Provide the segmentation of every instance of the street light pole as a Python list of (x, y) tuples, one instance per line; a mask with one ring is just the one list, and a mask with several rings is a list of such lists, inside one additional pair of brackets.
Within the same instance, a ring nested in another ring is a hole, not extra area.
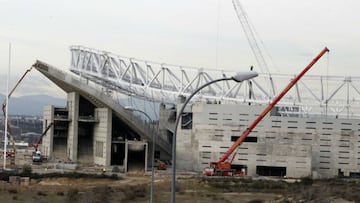
[(229, 80), (233, 80), (236, 82), (241, 82), (258, 76), (258, 73), (254, 71), (247, 71), (245, 72), (237, 72), (234, 76), (230, 77), (217, 79), (209, 82), (201, 86), (192, 93), (186, 100), (183, 104), (181, 109), (177, 115), (175, 123), (175, 127), (173, 136), (172, 141), (172, 170), (171, 191), (171, 203), (175, 203), (176, 201), (176, 149), (176, 140), (177, 130), (180, 119), (181, 116), (186, 106), (193, 97), (194, 96), (201, 90), (207, 86), (217, 82)]
[[(151, 130), (152, 144), (151, 161), (151, 177), (150, 194), (150, 203), (153, 203), (154, 201), (153, 197), (154, 195), (154, 166), (155, 148), (155, 144), (154, 129), (152, 125)], [(141, 113), (145, 115), (148, 119), (151, 124), (152, 122), (152, 120), (150, 116), (145, 112), (141, 110), (137, 109), (134, 108), (130, 106), (126, 106), (125, 109), (126, 110), (132, 111), (136, 111)]]

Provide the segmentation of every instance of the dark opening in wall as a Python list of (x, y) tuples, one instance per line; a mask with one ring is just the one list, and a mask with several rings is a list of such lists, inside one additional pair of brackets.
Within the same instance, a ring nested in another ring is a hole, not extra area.
[(355, 178), (360, 178), (360, 173), (358, 172), (350, 172), (349, 176), (350, 174), (350, 177)]
[(286, 167), (282, 167), (266, 166), (256, 166), (256, 172), (258, 175), (265, 176), (286, 176)]
[[(249, 137), (251, 136), (245, 138), (244, 142), (250, 142), (257, 143), (257, 137)], [(231, 136), (231, 141), (234, 142), (241, 136)]]
[(247, 165), (238, 165), (232, 164), (231, 167), (231, 169), (235, 169), (237, 171), (241, 171), (245, 174), (243, 175), (247, 175), (248, 168)]
[(93, 119), (94, 115), (94, 111), (95, 107), (91, 102), (84, 98), (85, 97), (80, 96), (79, 105), (79, 118), (82, 118), (85, 117), (83, 118), (92, 117)]
[(192, 115), (193, 117), (192, 113), (183, 113), (181, 116), (181, 129), (192, 129)]
[(145, 163), (146, 149), (145, 145), (141, 146), (142, 145), (132, 144), (129, 143), (128, 146), (128, 156), (127, 171), (144, 171), (145, 169)]
[(340, 177), (344, 177), (344, 172), (340, 169), (338, 169), (338, 176)]
[(157, 151), (156, 149), (154, 157), (157, 159), (160, 159), (160, 151)]
[(167, 130), (166, 133), (166, 135), (168, 143), (171, 143), (172, 145), (173, 133), (171, 131)]
[(122, 140), (122, 142), (112, 143), (111, 154), (111, 165), (122, 165), (125, 163), (123, 163), (125, 156), (125, 144)]

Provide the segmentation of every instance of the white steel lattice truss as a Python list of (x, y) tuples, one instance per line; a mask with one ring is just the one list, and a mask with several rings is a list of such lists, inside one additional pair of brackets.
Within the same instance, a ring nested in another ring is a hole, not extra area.
[[(218, 78), (227, 77), (234, 75), (235, 71), (228, 71), (178, 66), (141, 60), (119, 56), (108, 52), (87, 48), (80, 46), (71, 46), (71, 55), (72, 53), (70, 70), (75, 73), (108, 89), (152, 101), (175, 104), (179, 95), (188, 96), (201, 85)], [(287, 94), (278, 104), (280, 114), (284, 116), (326, 116), (348, 118), (360, 118), (360, 77), (323, 76), (317, 75), (305, 75)], [(246, 82), (238, 83), (231, 81), (227, 81), (216, 83), (206, 88), (197, 95), (197, 100), (219, 101), (226, 102), (268, 104), (274, 97), (271, 87), (268, 84), (268, 74), (259, 74), (259, 77)], [(295, 75), (271, 74), (275, 85), (275, 94), (278, 94)], [(248, 67), (243, 67), (242, 71), (250, 69)]]

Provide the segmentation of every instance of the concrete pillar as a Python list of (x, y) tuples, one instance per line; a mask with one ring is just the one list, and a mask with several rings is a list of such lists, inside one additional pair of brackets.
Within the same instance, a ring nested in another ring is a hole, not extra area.
[[(196, 149), (194, 152), (194, 148), (192, 136), (193, 129), (182, 129), (182, 119), (181, 115), (179, 115), (181, 109), (185, 101), (186, 101), (186, 97), (182, 96), (179, 96), (177, 100), (177, 116), (180, 116), (179, 124), (178, 125), (176, 131), (177, 129), (176, 146), (176, 159), (177, 163), (176, 165), (177, 169), (183, 170), (185, 169), (194, 170), (196, 166), (194, 162), (198, 161), (194, 158), (199, 156)], [(185, 108), (183, 113), (193, 113), (192, 110), (192, 105), (188, 104)]]
[[(46, 156), (50, 159), (52, 157), (53, 153), (53, 144), (54, 130), (53, 132), (54, 127), (52, 126), (47, 132), (42, 139), (42, 144), (41, 149), (42, 155)], [(44, 119), (43, 126), (43, 131), (52, 123), (54, 122), (54, 106), (50, 105), (52, 106), (45, 106), (43, 109), (43, 121)]]
[(128, 142), (126, 139), (125, 146), (125, 156), (123, 164), (124, 162), (124, 173), (127, 173), (128, 169), (127, 171), (128, 163)]
[[(152, 158), (151, 157), (151, 154), (149, 157), (148, 153), (149, 151), (149, 147), (148, 143), (145, 143), (145, 158), (144, 169), (145, 173), (147, 171), (148, 161), (148, 157)], [(152, 163), (152, 159), (150, 159), (150, 163)]]
[(68, 158), (72, 161), (77, 161), (78, 147), (78, 127), (79, 107), (79, 94), (75, 92), (70, 92), (72, 93), (68, 93), (67, 98), (68, 103), (69, 117), (71, 121), (69, 123), (68, 133), (67, 148), (67, 154)]
[(106, 166), (110, 166), (111, 160), (111, 151), (112, 129), (112, 110), (108, 108), (96, 108), (95, 111), (95, 117), (98, 121), (94, 126), (94, 130), (93, 134), (94, 134), (93, 144), (94, 150), (93, 148), (94, 156), (94, 163), (97, 164)]

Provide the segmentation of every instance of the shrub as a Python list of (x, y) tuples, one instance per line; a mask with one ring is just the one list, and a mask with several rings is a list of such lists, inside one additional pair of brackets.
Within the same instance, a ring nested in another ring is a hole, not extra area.
[(310, 201), (315, 199), (316, 198), (316, 194), (314, 189), (312, 188), (310, 188), (301, 192), (301, 198), (306, 201)]
[(64, 192), (60, 191), (59, 191), (55, 194), (59, 196), (64, 196)]
[(143, 187), (137, 187), (135, 191), (136, 198), (137, 197), (145, 197), (146, 195), (146, 189)]
[(262, 203), (266, 201), (259, 199), (254, 199), (256, 200), (251, 200), (246, 203)]
[(259, 180), (260, 181), (255, 181), (251, 184), (251, 188), (256, 189), (263, 189), (267, 188), (267, 186), (266, 182)]
[(18, 191), (16, 189), (12, 188), (7, 190), (9, 191), (7, 192), (14, 194), (18, 193)]
[(32, 169), (31, 165), (27, 164), (24, 164), (22, 168), (22, 175), (27, 175), (28, 176), (32, 174)]
[(305, 185), (312, 185), (313, 183), (313, 179), (310, 177), (304, 177), (302, 178), (301, 179), (301, 183), (303, 183)]
[(71, 188), (70, 190), (69, 188), (67, 195), (67, 199), (71, 202), (75, 201), (77, 198), (79, 191), (77, 189)]
[(95, 197), (95, 202), (100, 202), (104, 203), (109, 202), (109, 199), (108, 198), (110, 194), (112, 191), (110, 187), (108, 186), (98, 186), (93, 189), (93, 193)]
[(47, 194), (41, 191), (39, 191), (38, 190), (37, 195), (42, 196), (46, 196)]

